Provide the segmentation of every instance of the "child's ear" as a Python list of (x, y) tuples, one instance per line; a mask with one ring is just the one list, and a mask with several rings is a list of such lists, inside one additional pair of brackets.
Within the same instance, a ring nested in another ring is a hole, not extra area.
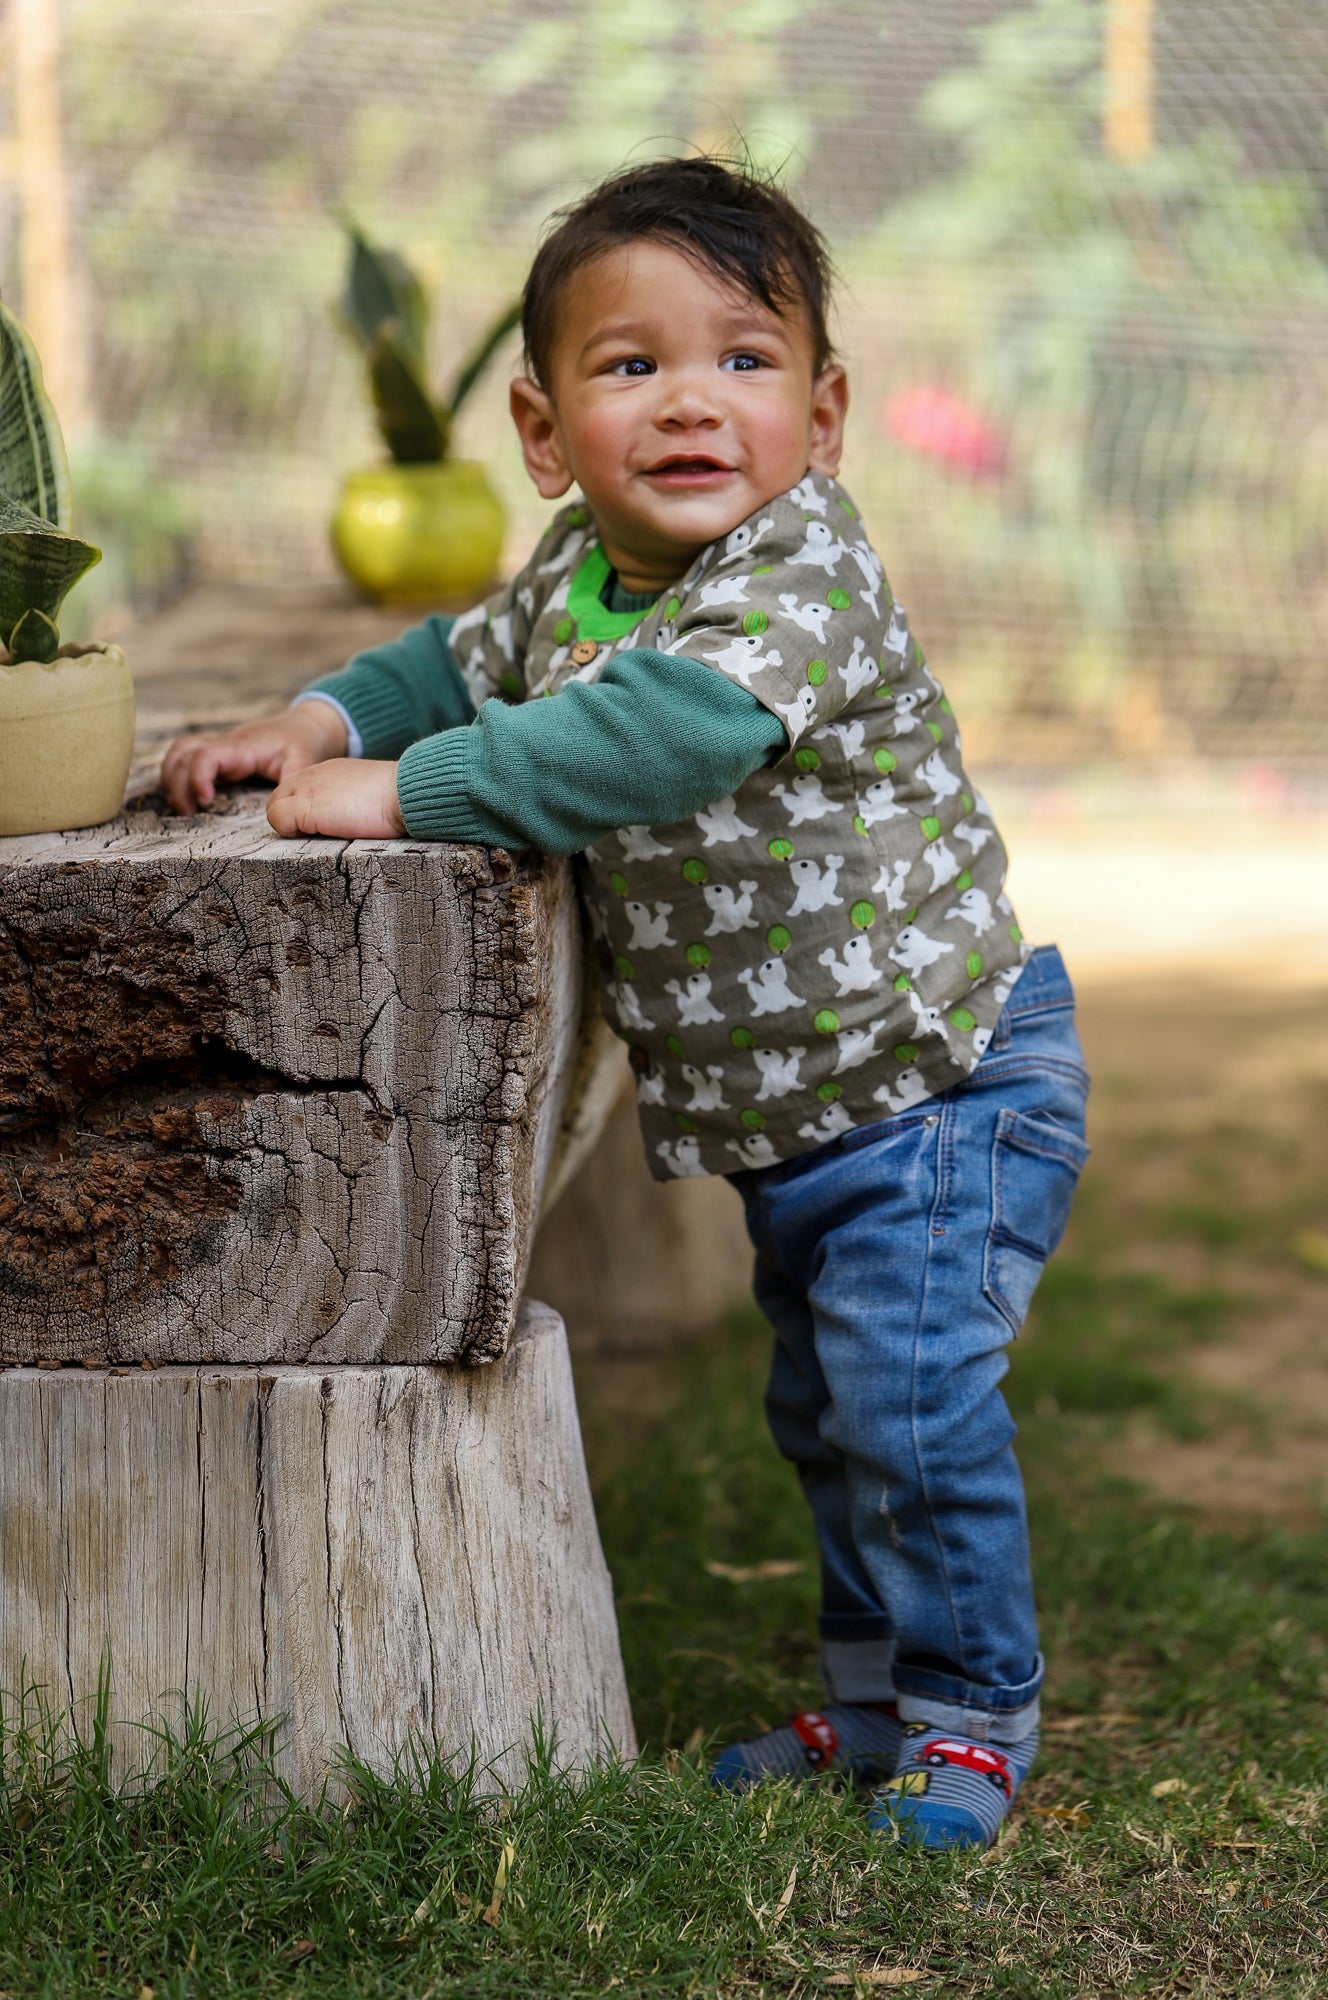
[(831, 476), (837, 475), (843, 450), (843, 441), (849, 394), (847, 375), (841, 364), (831, 363), (817, 376), (812, 385), (809, 469)]
[(531, 378), (519, 377), (510, 384), (510, 411), (519, 434), (525, 466), (541, 497), (552, 501), (563, 496), (574, 482), (565, 458), (555, 408), (550, 397)]

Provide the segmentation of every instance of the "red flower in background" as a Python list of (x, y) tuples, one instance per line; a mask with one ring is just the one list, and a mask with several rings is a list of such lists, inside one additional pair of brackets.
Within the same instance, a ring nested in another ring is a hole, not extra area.
[(1005, 435), (977, 409), (952, 392), (933, 385), (921, 385), (901, 391), (888, 399), (882, 411), (883, 429), (910, 450), (937, 459), (973, 479), (1003, 479), (1008, 469), (1008, 450)]

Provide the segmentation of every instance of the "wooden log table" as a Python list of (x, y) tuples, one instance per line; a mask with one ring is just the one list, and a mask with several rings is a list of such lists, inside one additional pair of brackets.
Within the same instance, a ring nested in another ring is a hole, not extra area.
[[(216, 714), (216, 680), (177, 641), (167, 670), (148, 680), (145, 758), (123, 817), (86, 833), (0, 840), (0, 1385), (0, 1685), (11, 1708), (27, 1688), (78, 1723), (87, 1718), (106, 1650), (121, 1754), (131, 1761), (136, 1725), (200, 1693), (214, 1719), (280, 1723), (278, 1766), (303, 1791), (315, 1789), (340, 1742), (383, 1769), (412, 1741), (470, 1755), (514, 1781), (538, 1710), (565, 1763), (634, 1745), (611, 1599), (585, 1476), (563, 1327), (556, 1314), (521, 1300), (540, 1199), (592, 1140), (618, 1075), (592, 1019), (575, 899), (566, 863), (470, 846), (276, 839), (252, 790), (190, 820), (168, 817), (148, 787), (162, 742), (211, 695), (210, 725), (259, 711), (288, 690), (231, 663), (229, 704)], [(213, 618), (208, 644), (225, 651), (225, 618)], [(285, 666), (298, 685), (320, 662)]]

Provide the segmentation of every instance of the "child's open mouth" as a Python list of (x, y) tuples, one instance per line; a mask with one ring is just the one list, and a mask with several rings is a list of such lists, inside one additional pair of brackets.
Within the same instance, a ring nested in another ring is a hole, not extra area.
[(678, 455), (666, 459), (647, 469), (646, 476), (654, 482), (676, 489), (704, 489), (718, 484), (731, 475), (733, 468), (716, 459), (697, 455)]

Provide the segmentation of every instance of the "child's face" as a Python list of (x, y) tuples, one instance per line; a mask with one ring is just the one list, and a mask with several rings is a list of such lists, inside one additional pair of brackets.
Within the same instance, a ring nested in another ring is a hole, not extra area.
[(697, 552), (802, 478), (809, 468), (832, 474), (838, 470), (847, 397), (846, 377), (838, 364), (814, 374), (811, 336), (801, 311), (784, 318), (721, 284), (712, 274), (671, 248), (645, 240), (607, 253), (566, 288), (547, 392), (523, 377), (512, 385), (512, 414), (520, 431), (527, 468), (544, 498), (558, 499), (576, 482), (586, 497), (610, 560), (627, 588), (661, 588), (681, 575)]

